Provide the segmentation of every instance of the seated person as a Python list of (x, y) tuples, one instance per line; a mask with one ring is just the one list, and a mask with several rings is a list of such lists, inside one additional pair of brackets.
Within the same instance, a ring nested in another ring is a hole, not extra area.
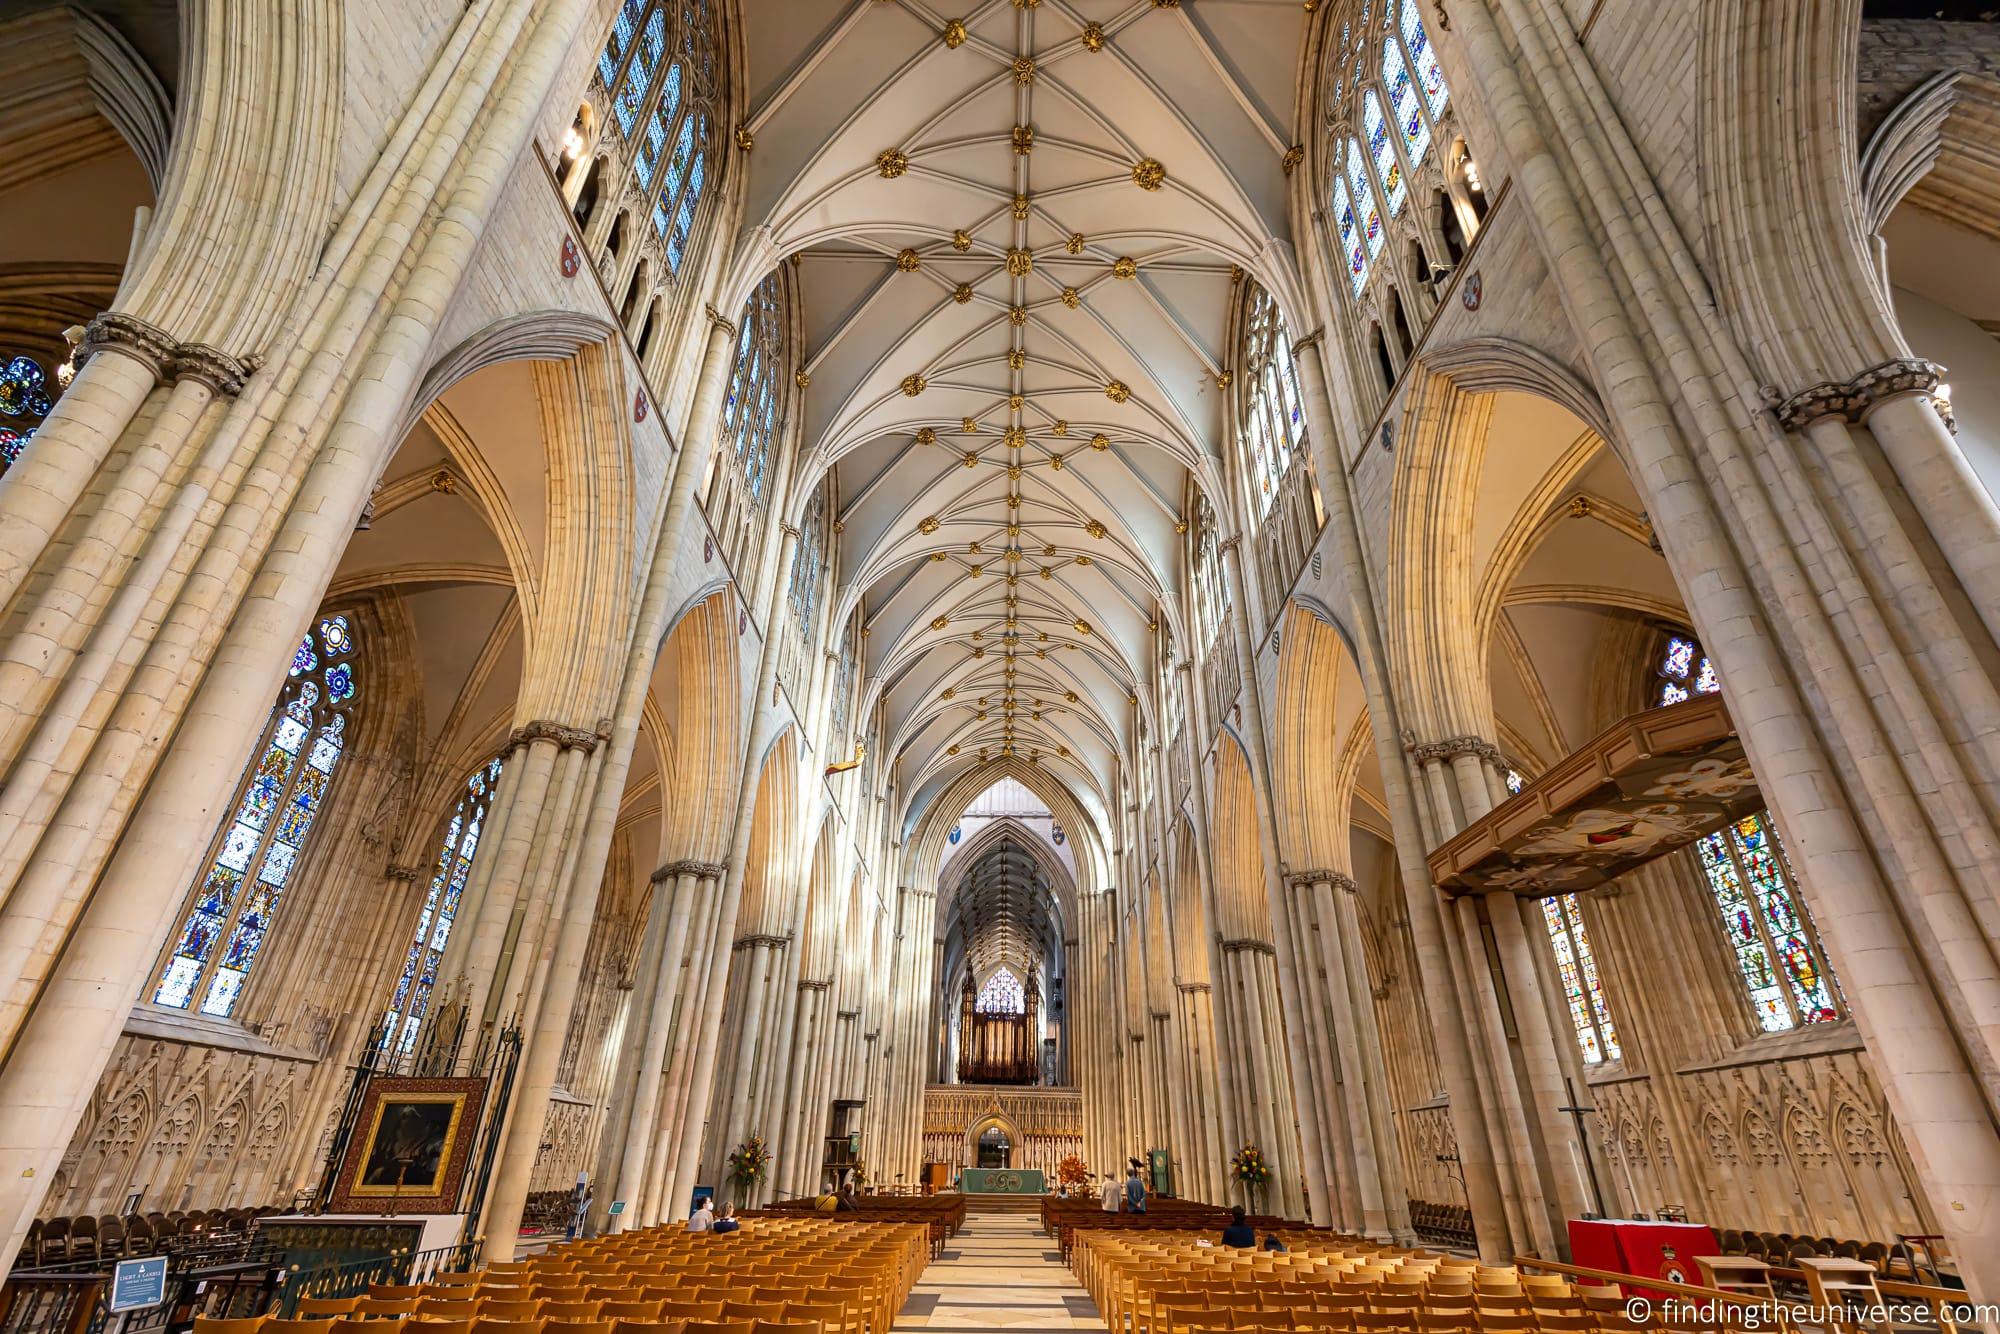
[(1262, 1249), (1267, 1252), (1283, 1253), (1288, 1251), (1287, 1247), (1277, 1234), (1273, 1232), (1265, 1236)]
[(696, 1201), (696, 1208), (688, 1221), (686, 1230), (690, 1232), (706, 1232), (712, 1228), (715, 1217), (710, 1199), (705, 1196)]
[(1257, 1246), (1257, 1235), (1255, 1229), (1246, 1222), (1246, 1210), (1240, 1205), (1232, 1206), (1230, 1223), (1224, 1227), (1220, 1239), (1222, 1245), (1239, 1248), (1251, 1248)]
[(739, 1231), (742, 1225), (740, 1220), (735, 1217), (736, 1209), (733, 1203), (725, 1203), (721, 1208), (710, 1229), (711, 1233), (719, 1235)]

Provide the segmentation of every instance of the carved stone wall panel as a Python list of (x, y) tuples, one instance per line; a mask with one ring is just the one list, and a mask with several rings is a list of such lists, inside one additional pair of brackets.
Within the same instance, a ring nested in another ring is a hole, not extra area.
[(296, 1183), (280, 1180), (290, 1127), (299, 1122), (295, 1107), (312, 1064), (297, 1059), (128, 1035), (122, 1038), (44, 1204), (42, 1216), (121, 1213), (136, 1192), (139, 1211), (210, 1208), (289, 1203)]

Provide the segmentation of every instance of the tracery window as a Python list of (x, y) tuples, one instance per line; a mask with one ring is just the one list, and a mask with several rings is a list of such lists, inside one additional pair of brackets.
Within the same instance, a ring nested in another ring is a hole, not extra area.
[(801, 641), (810, 641), (824, 569), (825, 541), (829, 479), (813, 493), (802, 518), (790, 576), (788, 600)]
[(839, 648), (829, 715), (829, 734), (831, 751), (838, 757), (847, 750), (854, 678), (857, 667), (857, 642), (856, 627), (862, 614), (858, 609), (844, 630)]
[(630, 191), (640, 199), (635, 215), (648, 221), (670, 277), (680, 273), (714, 165), (718, 69), (713, 0), (622, 0), (597, 63), (593, 95), (609, 101), (608, 128), (628, 143)]
[(48, 390), (48, 381), (41, 366), (30, 356), (15, 355), (0, 365), (0, 476), (4, 474), (20, 456), (37, 428), (53, 406)]
[(200, 1013), (224, 1019), (233, 1012), (301, 858), (344, 751), (352, 703), (357, 695), (353, 632), (346, 616), (332, 615), (321, 619), (299, 645), (251, 766), (239, 786), (232, 819), (223, 827), (152, 995), (154, 1005), (185, 1010), (198, 1000)]
[(1026, 1013), (1024, 985), (1009, 967), (1002, 965), (988, 980), (975, 998), (974, 1012), (984, 1014), (1021, 1015)]
[(1257, 513), (1267, 513), (1279, 485), (1305, 443), (1306, 433), (1296, 368), (1287, 329), (1273, 297), (1260, 289), (1252, 298), (1245, 332), (1243, 364), (1250, 386), (1243, 408), (1243, 434), (1248, 446), (1251, 480), (1257, 492)]
[(439, 853), (410, 946), (382, 1026), (395, 1051), (412, 1051), (426, 1016), (437, 977), (479, 844), (482, 826), (500, 779), (503, 761), (497, 757), (474, 771), (443, 831)]
[(1197, 623), (1204, 646), (1212, 646), (1229, 608), (1228, 586), (1223, 572), (1218, 523), (1213, 508), (1205, 494), (1197, 493), (1195, 500), (1193, 566)]
[(761, 507), (765, 500), (771, 451), (782, 413), (782, 393), (778, 375), (785, 355), (783, 300), (777, 273), (764, 279), (746, 303), (739, 322), (737, 356), (722, 414), (721, 434), (753, 504)]
[(1583, 1059), (1587, 1065), (1620, 1059), (1622, 1054), (1611, 1019), (1577, 895), (1570, 893), (1543, 898), (1541, 903), (1564, 994)]
[[(1804, 902), (1795, 889), (1795, 878), (1768, 812), (1760, 810), (1697, 841), (1694, 851), (1708, 884), (1727, 941), (1758, 1024), (1766, 1032), (1787, 1031), (1805, 1024), (1838, 1021), (1842, 1010), (1838, 986)], [(1665, 707), (1720, 690), (1719, 674), (1694, 636), (1670, 634), (1655, 664), (1657, 706)]]
[(1443, 136), (1441, 124), (1451, 98), (1426, 30), (1417, 0), (1366, 0), (1342, 27), (1330, 100), (1337, 129), (1332, 150), (1333, 179), (1329, 189), (1332, 223), (1354, 294), (1359, 297), (1386, 241), (1387, 224), (1401, 217), (1411, 197), (1415, 176)]

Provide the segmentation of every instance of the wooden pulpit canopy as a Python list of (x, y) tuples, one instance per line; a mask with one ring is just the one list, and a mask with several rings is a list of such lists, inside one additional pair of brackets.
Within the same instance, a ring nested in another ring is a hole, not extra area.
[(1521, 791), (1430, 853), (1428, 864), (1435, 883), (1450, 893), (1506, 890), (1529, 898), (1591, 889), (1692, 842), (1765, 804), (1721, 695), (1709, 694), (1623, 719), (1525, 785)]

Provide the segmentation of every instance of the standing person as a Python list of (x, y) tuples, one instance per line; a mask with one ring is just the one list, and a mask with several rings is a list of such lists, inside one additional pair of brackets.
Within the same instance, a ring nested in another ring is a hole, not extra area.
[(1103, 1211), (1114, 1213), (1119, 1212), (1122, 1195), (1119, 1183), (1114, 1175), (1108, 1173), (1104, 1175), (1100, 1195), (1100, 1200)]
[(688, 1221), (686, 1230), (694, 1233), (711, 1231), (715, 1217), (709, 1197), (700, 1197), (696, 1203), (696, 1209)]
[(1147, 1210), (1147, 1192), (1138, 1168), (1134, 1166), (1129, 1169), (1129, 1173), (1124, 1190), (1126, 1207), (1128, 1212), (1144, 1214)]

